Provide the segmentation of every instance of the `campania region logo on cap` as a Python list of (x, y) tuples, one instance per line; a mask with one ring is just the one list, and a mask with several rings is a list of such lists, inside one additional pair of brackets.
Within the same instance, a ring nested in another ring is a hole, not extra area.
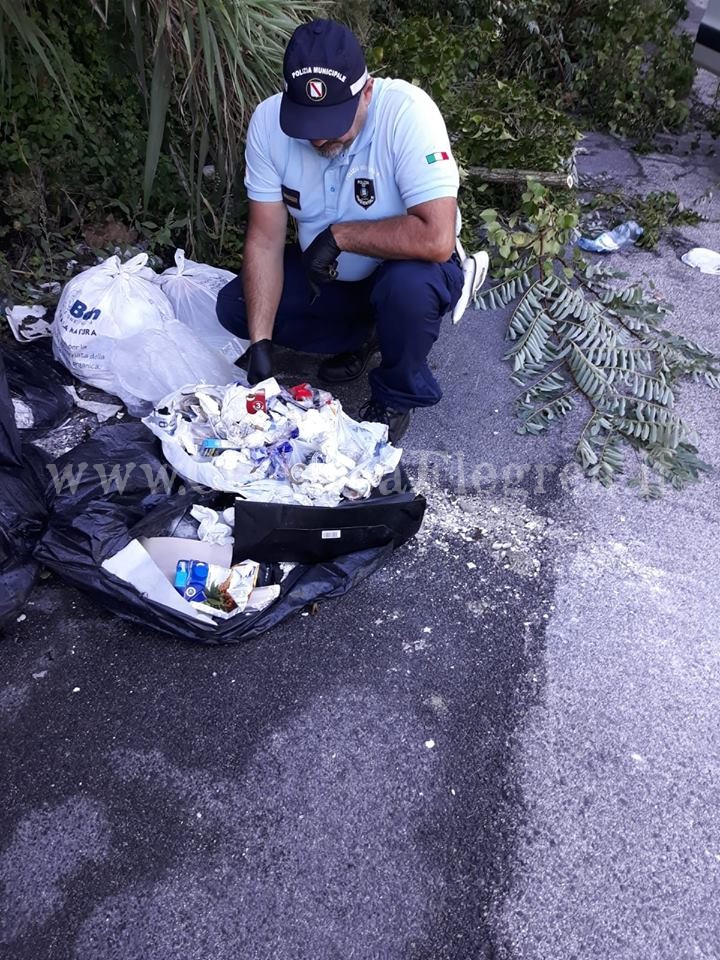
[(317, 78), (313, 78), (307, 81), (306, 89), (308, 98), (311, 100), (318, 101), (324, 100), (327, 94), (327, 88), (323, 80)]

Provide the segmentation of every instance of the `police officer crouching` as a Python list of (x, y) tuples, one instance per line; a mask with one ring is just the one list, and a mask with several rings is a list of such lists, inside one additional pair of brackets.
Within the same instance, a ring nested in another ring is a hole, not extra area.
[[(272, 375), (272, 343), (306, 352), (335, 354), (320, 364), (319, 377), (328, 386), (354, 380), (364, 373), (375, 351), (380, 350), (381, 364), (369, 373), (370, 398), (361, 410), (361, 418), (387, 424), (391, 441), (397, 443), (407, 429), (412, 408), (436, 405), (443, 393), (426, 363), (444, 315), (454, 307), (463, 289), (463, 272), (455, 255), (458, 176), (443, 118), (429, 95), (403, 80), (370, 78), (358, 40), (347, 27), (327, 19), (298, 26), (288, 44), (284, 59), (284, 92), (268, 98), (255, 109), (247, 133), (245, 182), (250, 204), (242, 275), (222, 289), (217, 304), (218, 319), (231, 333), (250, 340), (247, 373), (251, 385)], [(297, 222), (299, 245), (285, 245), (288, 212)]]

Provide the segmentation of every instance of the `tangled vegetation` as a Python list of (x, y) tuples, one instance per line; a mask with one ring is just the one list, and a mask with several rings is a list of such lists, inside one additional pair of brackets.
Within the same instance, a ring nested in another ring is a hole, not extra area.
[[(493, 76), (510, 81), (523, 78), (534, 84), (541, 98), (610, 131), (643, 139), (651, 138), (658, 130), (680, 130), (688, 115), (687, 97), (694, 75), (691, 37), (674, 29), (678, 21), (687, 17), (686, 0), (640, 0), (632, 5), (621, 0), (447, 0), (441, 17), (462, 33), (482, 27), (487, 43), (479, 46), (476, 35), (467, 46), (467, 56), (488, 67)], [(375, 16), (384, 17), (390, 29), (404, 28), (414, 21), (438, 18), (437, 5), (431, 0), (397, 0), (393, 3), (376, 5)]]
[(153, 252), (180, 242), (199, 256), (236, 264), (240, 256), (244, 207), (242, 160), (245, 126), (254, 105), (277, 88), (284, 46), (296, 25), (324, 8), (311, 0), (154, 0), (111, 3), (87, 0), (0, 0), (0, 282), (7, 293), (29, 282), (63, 278), (68, 259), (91, 258), (115, 247), (139, 244)]
[[(417, 81), (431, 92), (446, 115), (463, 168), (494, 166), (554, 171), (568, 166), (579, 127), (588, 122), (646, 140), (657, 130), (680, 128), (687, 113), (686, 96), (693, 76), (689, 39), (672, 29), (685, 10), (683, 0), (643, 0), (635, 5), (609, 0), (448, 0), (440, 13), (432, 0), (328, 0), (324, 3), (277, 0), (127, 0), (113, 4), (98, 0), (0, 0), (0, 281), (7, 292), (32, 280), (63, 279), (64, 262), (134, 243), (154, 252), (178, 242), (204, 258), (235, 265), (241, 254), (244, 207), (241, 157), (244, 125), (254, 104), (277, 87), (285, 39), (299, 20), (324, 12), (349, 21), (363, 35), (373, 67)], [(464, 192), (465, 222), (471, 224), (486, 203), (480, 179), (468, 177)], [(492, 201), (510, 210), (519, 193), (495, 190)]]

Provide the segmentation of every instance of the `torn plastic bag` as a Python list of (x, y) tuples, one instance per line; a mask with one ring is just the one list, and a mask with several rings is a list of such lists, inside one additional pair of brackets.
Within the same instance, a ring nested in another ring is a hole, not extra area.
[(248, 341), (235, 338), (225, 330), (217, 319), (216, 306), (219, 291), (235, 278), (235, 274), (223, 269), (196, 262), (186, 258), (184, 249), (177, 249), (175, 255), (175, 265), (156, 277), (154, 282), (160, 286), (172, 305), (177, 319), (186, 326), (207, 346), (222, 352), (229, 360), (234, 361), (247, 349)]
[(392, 552), (392, 545), (357, 552), (321, 564), (296, 566), (282, 582), (280, 598), (261, 612), (242, 614), (214, 625), (196, 621), (146, 596), (102, 565), (139, 537), (170, 536), (196, 502), (219, 509), (232, 503), (232, 498), (214, 492), (186, 492), (161, 458), (160, 444), (141, 424), (127, 423), (101, 428), (91, 438), (50, 465), (50, 479), (46, 488), (51, 510), (49, 525), (35, 552), (36, 559), (122, 617), (170, 635), (207, 644), (228, 644), (250, 639), (270, 629), (311, 602), (341, 595), (382, 566)]
[(48, 340), (42, 340), (14, 349), (0, 349), (0, 353), (4, 359), (8, 387), (12, 397), (30, 411), (29, 424), (23, 431), (24, 436), (32, 438), (40, 436), (66, 419), (73, 408), (73, 400), (64, 388), (64, 383), (70, 383), (71, 379), (61, 365), (53, 360), (51, 349)]
[(30, 446), (23, 447), (15, 423), (15, 416), (2, 357), (0, 353), (0, 624), (4, 623), (21, 609), (36, 580), (39, 568), (37, 561), (33, 559), (33, 551), (44, 529), (47, 515), (41, 476), (44, 463), (43, 455)]
[(225, 384), (234, 382), (238, 377), (238, 369), (221, 353), (202, 342), (195, 334), (177, 320), (164, 323), (161, 328), (144, 331), (127, 338), (115, 341), (112, 358), (117, 384), (116, 392), (123, 400), (131, 414), (140, 416), (148, 413), (152, 406), (168, 394), (190, 383)]

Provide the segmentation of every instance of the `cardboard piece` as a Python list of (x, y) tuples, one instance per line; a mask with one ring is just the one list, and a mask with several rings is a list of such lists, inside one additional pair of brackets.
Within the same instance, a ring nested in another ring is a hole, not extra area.
[(132, 540), (118, 553), (104, 561), (102, 565), (107, 571), (135, 587), (140, 594), (166, 606), (194, 620), (213, 625), (216, 621), (195, 608), (176, 591), (173, 585), (177, 561), (181, 559), (193, 559), (230, 566), (232, 557), (232, 547), (183, 538), (163, 537), (159, 538), (144, 538)]

